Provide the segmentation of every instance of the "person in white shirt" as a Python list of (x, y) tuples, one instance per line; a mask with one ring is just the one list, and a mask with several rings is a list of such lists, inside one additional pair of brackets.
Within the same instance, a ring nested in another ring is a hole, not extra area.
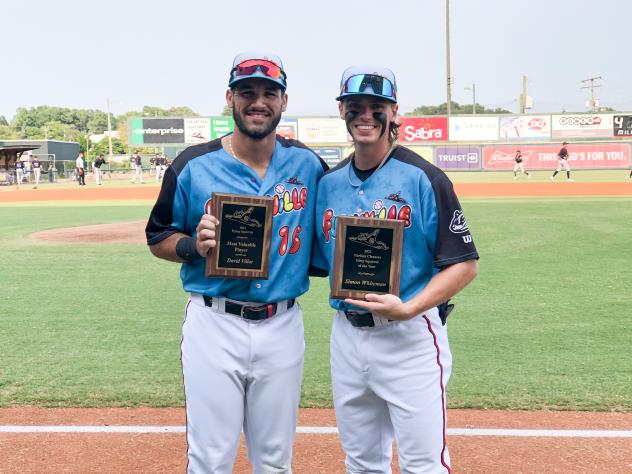
[(83, 157), (84, 156), (82, 152), (81, 151), (76, 159), (76, 172), (78, 177), (79, 185), (81, 186), (85, 185), (85, 165)]

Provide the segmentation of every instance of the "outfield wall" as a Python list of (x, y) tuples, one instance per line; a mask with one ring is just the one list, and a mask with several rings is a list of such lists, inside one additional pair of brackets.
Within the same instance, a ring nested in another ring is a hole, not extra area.
[[(632, 113), (606, 114), (470, 115), (449, 116), (400, 117), (399, 142), (446, 170), (501, 170), (513, 168), (513, 155), (520, 149), (528, 168), (548, 170), (558, 165), (556, 155), (563, 141), (568, 141), (570, 167), (582, 169), (626, 169), (632, 165), (631, 149), (632, 139)], [(132, 148), (159, 147), (172, 157), (188, 146), (213, 140), (231, 132), (234, 126), (233, 117), (211, 117), (167, 118), (133, 118), (129, 119), (128, 142)], [(342, 120), (336, 117), (283, 117), (277, 128), (277, 133), (287, 138), (298, 139), (313, 149), (331, 166), (352, 152), (351, 139)]]

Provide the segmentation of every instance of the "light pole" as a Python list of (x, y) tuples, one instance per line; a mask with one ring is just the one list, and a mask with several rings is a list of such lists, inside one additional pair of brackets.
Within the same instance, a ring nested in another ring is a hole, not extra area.
[(590, 89), (591, 95), (590, 103), (591, 111), (595, 114), (598, 110), (598, 99), (595, 99), (594, 88), (601, 87), (601, 84), (595, 84), (595, 80), (600, 80), (603, 78), (600, 76), (595, 76), (580, 82), (587, 85), (580, 87), (583, 89)]
[(446, 56), (447, 78), (447, 115), (450, 116), (451, 114), (451, 81), (450, 58), (450, 41), (449, 18), (449, 0), (446, 0), (445, 4), (446, 10)]
[(476, 113), (476, 109), (475, 88), (475, 84), (473, 83), (471, 87), (466, 87), (463, 89), (467, 90), (471, 90), (472, 92), (472, 114), (475, 115)]
[(108, 133), (108, 137), (109, 157), (108, 162), (111, 161), (113, 154), (112, 141), (111, 132), (112, 134), (111, 126), (110, 107), (110, 103), (109, 98), (106, 99), (107, 105), (107, 119)]

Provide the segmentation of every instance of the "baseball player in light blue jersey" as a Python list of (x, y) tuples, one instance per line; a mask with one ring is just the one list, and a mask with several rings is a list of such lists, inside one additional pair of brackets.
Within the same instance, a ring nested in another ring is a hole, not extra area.
[[(314, 228), (317, 183), (328, 167), (318, 156), (299, 142), (276, 136), (275, 131), (287, 104), (286, 77), (280, 57), (265, 53), (244, 53), (235, 57), (225, 98), (232, 109), (236, 127), (233, 133), (216, 140), (188, 148), (180, 154), (166, 170), (159, 196), (146, 227), (147, 241), (153, 254), (161, 258), (182, 263), (181, 276), (184, 290), (190, 294), (186, 307), (181, 348), (187, 419), (188, 473), (231, 473), (243, 428), (254, 473), (290, 473), (303, 366), (304, 342), (302, 313), (296, 298), (308, 290), (308, 273)], [(274, 197), (274, 209), (269, 276), (268, 280), (250, 279), (206, 278), (204, 257), (215, 244), (216, 217), (210, 215), (212, 192), (243, 194)]]
[(316, 214), (318, 244), (315, 248), (314, 264), (333, 273), (334, 250), (336, 241), (336, 220), (338, 216), (362, 216), (385, 219), (398, 219), (404, 222), (403, 252), (400, 282), (400, 297), (390, 294), (368, 294), (365, 300), (330, 300), (331, 306), (337, 311), (333, 323), (330, 348), (334, 403), (341, 444), (345, 450), (347, 473), (391, 473), (392, 441), (397, 441), (399, 465), (402, 473), (430, 473), (449, 472), (450, 463), (446, 442), (446, 385), (450, 376), (452, 363), (446, 324), (448, 309), (447, 301), (476, 277), (478, 255), (452, 184), (442, 171), (412, 151), (397, 145), (397, 90), (394, 73), (383, 67), (360, 66), (348, 68), (342, 75), (339, 110), (354, 141), (355, 152), (328, 172), (319, 182)]

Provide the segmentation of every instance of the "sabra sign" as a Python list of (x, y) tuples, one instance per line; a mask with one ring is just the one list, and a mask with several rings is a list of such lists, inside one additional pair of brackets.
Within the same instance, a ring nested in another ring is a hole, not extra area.
[[(614, 169), (628, 168), (631, 164), (630, 145), (626, 143), (595, 143), (593, 144), (573, 144), (567, 145), (569, 165), (574, 169), (609, 168)], [(526, 169), (556, 169), (558, 162), (557, 154), (562, 145), (520, 145), (520, 149)], [(483, 168), (487, 170), (499, 170), (512, 169), (515, 163), (514, 157), (518, 148), (517, 146), (483, 146)]]
[(448, 138), (448, 117), (400, 117), (399, 140), (403, 142), (436, 141), (446, 141)]

